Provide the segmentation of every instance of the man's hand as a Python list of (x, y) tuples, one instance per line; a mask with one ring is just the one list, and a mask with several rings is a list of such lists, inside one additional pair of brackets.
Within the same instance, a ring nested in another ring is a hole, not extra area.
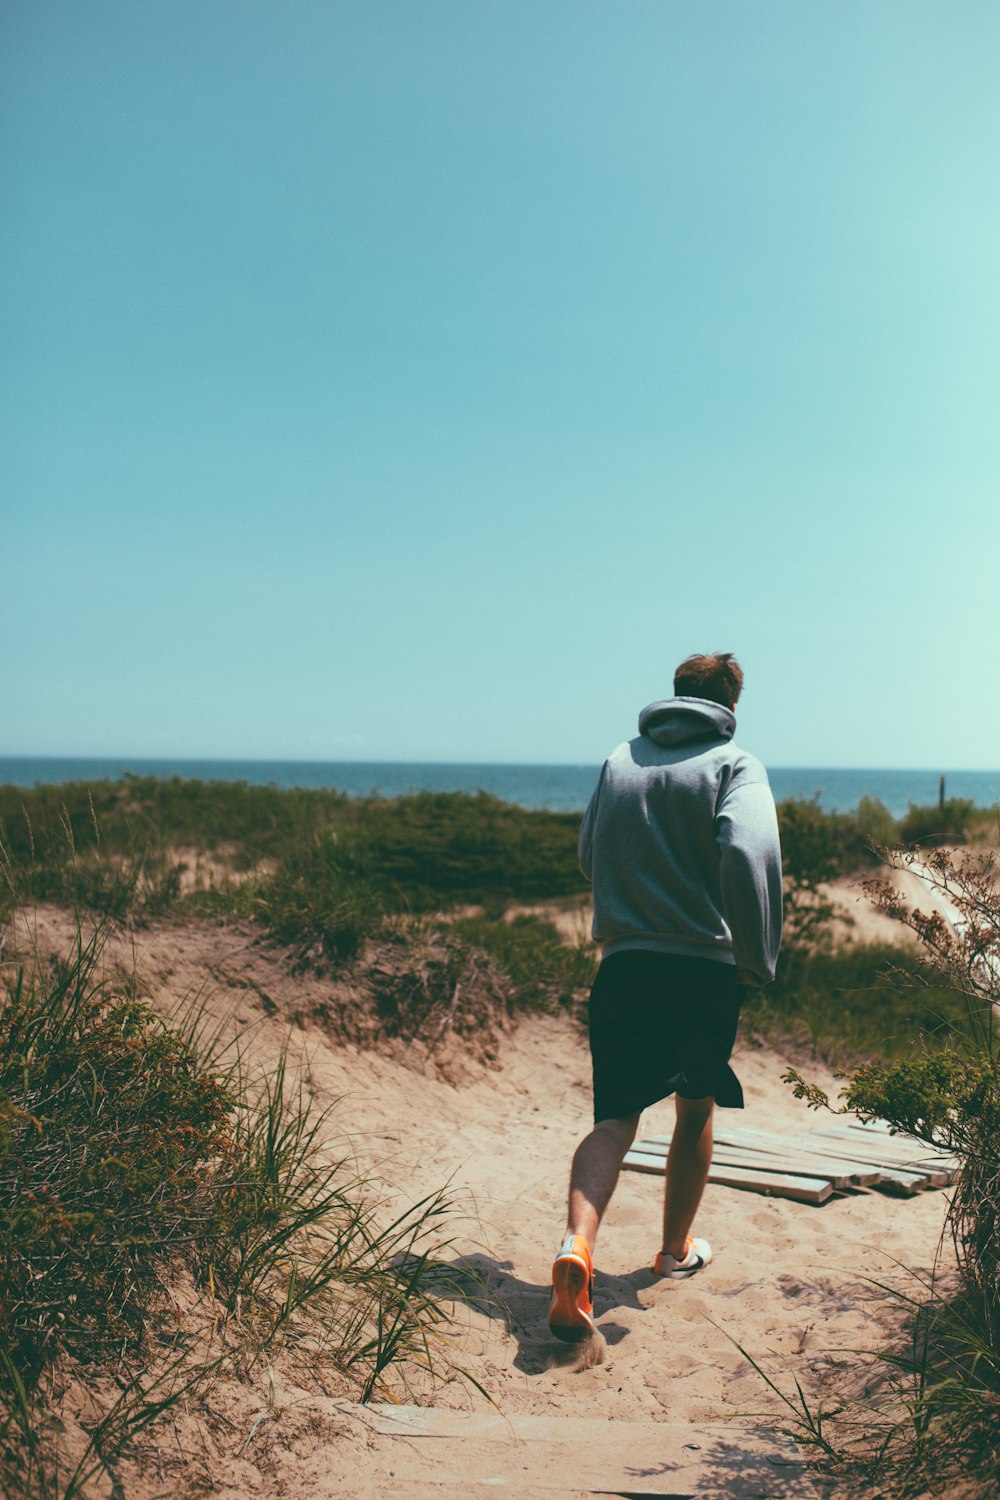
[(738, 979), (740, 984), (746, 987), (753, 987), (757, 985), (756, 977), (748, 971), (740, 969), (738, 972)]

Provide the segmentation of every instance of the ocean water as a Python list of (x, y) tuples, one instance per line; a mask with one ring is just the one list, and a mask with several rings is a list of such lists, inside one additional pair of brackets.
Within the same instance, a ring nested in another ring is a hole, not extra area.
[[(577, 812), (585, 808), (599, 772), (599, 765), (485, 764), (199, 760), (121, 758), (32, 758), (0, 757), (0, 784), (23, 786), (88, 779), (119, 779), (124, 773), (207, 780), (240, 780), (259, 785), (273, 784), (279, 787), (335, 788), (355, 798), (375, 794), (392, 797), (422, 790), (474, 793), (479, 790), (527, 808)], [(781, 768), (768, 768), (775, 799), (818, 796), (825, 810), (852, 810), (864, 795), (880, 799), (894, 816), (902, 816), (910, 804), (927, 805), (938, 801), (940, 770)], [(947, 796), (966, 798), (985, 808), (1000, 800), (1000, 772), (945, 770)]]

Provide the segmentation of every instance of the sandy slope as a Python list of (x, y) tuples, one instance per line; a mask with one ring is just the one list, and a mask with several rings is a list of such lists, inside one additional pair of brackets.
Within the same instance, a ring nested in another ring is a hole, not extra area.
[[(589, 1062), (584, 1041), (567, 1020), (528, 1019), (503, 1037), (497, 1066), (469, 1064), (459, 1087), (429, 1069), (332, 1040), (322, 1021), (324, 979), (295, 977), (255, 942), (250, 928), (201, 924), (157, 926), (134, 937), (134, 960), (148, 993), (165, 1009), (194, 992), (203, 995), (207, 1021), (242, 1039), (266, 1069), (287, 1040), (318, 1104), (340, 1099), (336, 1119), (362, 1165), (376, 1170), (400, 1205), (449, 1182), (461, 1216), (447, 1227), (489, 1291), (486, 1297), (470, 1283), (469, 1306), (460, 1306), (449, 1352), (483, 1384), (504, 1412), (618, 1419), (720, 1420), (742, 1413), (777, 1412), (777, 1402), (733, 1342), (738, 1342), (788, 1389), (796, 1376), (813, 1396), (830, 1390), (856, 1362), (846, 1350), (871, 1347), (897, 1319), (890, 1302), (865, 1279), (898, 1276), (899, 1265), (930, 1272), (947, 1204), (942, 1191), (903, 1201), (865, 1191), (816, 1208), (710, 1185), (697, 1228), (716, 1248), (716, 1261), (704, 1275), (682, 1284), (655, 1284), (647, 1268), (657, 1247), (660, 1179), (624, 1172), (597, 1247), (596, 1313), (608, 1344), (608, 1363), (581, 1371), (556, 1364), (545, 1324), (549, 1266), (562, 1231), (567, 1168), (575, 1143), (590, 1125)], [(286, 1391), (287, 1412), (236, 1459), (260, 1399), (232, 1388), (215, 1396), (230, 1412), (229, 1426), (200, 1422), (198, 1472), (213, 1485), (263, 1494), (363, 1494), (365, 1448), (340, 1421), (321, 1420), (314, 1392)], [(741, 1045), (735, 1062), (749, 1103), (742, 1122), (768, 1128), (808, 1128), (815, 1120), (780, 1081), (785, 1061), (773, 1051)], [(57, 946), (70, 928), (65, 914), (41, 911), (34, 934), (41, 947)], [(436, 1406), (469, 1408), (482, 1400), (458, 1377), (432, 1394)], [(168, 1487), (134, 1479), (127, 1495), (182, 1493), (187, 1471), (179, 1469)], [(643, 1132), (671, 1128), (670, 1103), (646, 1112)], [(129, 944), (120, 940), (118, 957), (129, 958)]]

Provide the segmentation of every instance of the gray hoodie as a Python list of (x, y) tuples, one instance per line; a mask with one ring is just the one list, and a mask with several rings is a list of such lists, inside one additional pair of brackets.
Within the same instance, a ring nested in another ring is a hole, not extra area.
[(731, 742), (736, 720), (731, 710), (701, 698), (677, 697), (649, 704), (639, 716), (640, 736), (618, 747), (606, 761), (582, 824), (579, 845), (581, 870), (593, 884), (594, 908), (593, 934), (605, 957), (624, 949), (642, 949), (709, 958), (736, 965), (764, 983), (773, 979), (780, 941), (782, 905), (781, 861), (775, 807), (764, 766)]

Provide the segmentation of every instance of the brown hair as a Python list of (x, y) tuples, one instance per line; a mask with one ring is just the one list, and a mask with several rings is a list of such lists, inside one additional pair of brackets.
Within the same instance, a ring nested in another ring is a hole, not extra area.
[(711, 701), (731, 709), (735, 707), (743, 687), (743, 671), (731, 652), (707, 654), (695, 654), (688, 657), (677, 667), (674, 677), (674, 694), (680, 696), (694, 696)]

